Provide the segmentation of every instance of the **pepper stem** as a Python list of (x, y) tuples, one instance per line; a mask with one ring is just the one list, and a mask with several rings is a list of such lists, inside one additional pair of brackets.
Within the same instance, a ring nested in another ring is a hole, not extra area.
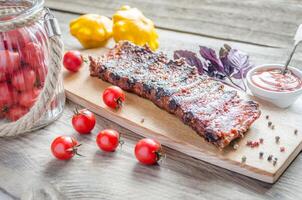
[(83, 155), (78, 153), (78, 147), (79, 147), (83, 144), (79, 144), (75, 146), (66, 150), (66, 151), (74, 153), (74, 154), (79, 156), (84, 157)]
[(116, 105), (116, 110), (120, 109), (123, 105), (123, 102), (121, 98), (120, 97), (116, 99), (117, 107)]

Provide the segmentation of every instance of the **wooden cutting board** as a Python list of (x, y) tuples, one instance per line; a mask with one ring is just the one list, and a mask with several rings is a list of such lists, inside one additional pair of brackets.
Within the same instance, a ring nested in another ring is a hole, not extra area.
[[(246, 135), (246, 137), (238, 141), (239, 148), (236, 150), (230, 147), (224, 150), (219, 150), (199, 136), (189, 127), (183, 124), (179, 119), (154, 105), (151, 101), (142, 98), (130, 93), (126, 94), (127, 99), (124, 106), (119, 112), (106, 107), (102, 101), (101, 96), (104, 89), (110, 85), (110, 84), (89, 76), (89, 71), (87, 63), (79, 73), (70, 73), (64, 70), (63, 73), (65, 89), (67, 98), (116, 123), (140, 135), (157, 139), (164, 145), (193, 157), (223, 168), (269, 183), (274, 183), (281, 175), (299, 153), (302, 147), (302, 97), (292, 106), (288, 109), (280, 109), (270, 105), (258, 99), (252, 99), (260, 102), (262, 114), (260, 118), (255, 122)], [(252, 140), (252, 142), (261, 138), (265, 141), (258, 147), (252, 148), (246, 145), (247, 141)], [(106, 52), (106, 49), (92, 50), (84, 51), (83, 54), (96, 55), (100, 55)], [(275, 165), (267, 159), (269, 155), (273, 155), (273, 157), (278, 159)], [(276, 128), (273, 130), (267, 126), (270, 120)], [(276, 135), (281, 138), (278, 144), (275, 140)], [(263, 151), (264, 155), (261, 160), (258, 153)], [(247, 158), (245, 163), (241, 163), (243, 155)], [(254, 98), (243, 94), (243, 98)], [(298, 134), (294, 134), (294, 129), (298, 129)], [(279, 151), (281, 147), (285, 148), (284, 152)], [(265, 118), (269, 115), (269, 120)]]

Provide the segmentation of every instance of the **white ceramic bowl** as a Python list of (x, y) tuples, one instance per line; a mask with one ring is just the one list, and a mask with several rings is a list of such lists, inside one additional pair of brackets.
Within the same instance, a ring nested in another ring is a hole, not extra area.
[[(270, 69), (283, 68), (284, 66), (285, 65), (277, 64), (264, 64), (266, 65), (262, 65), (255, 67), (248, 72), (247, 77), (247, 84), (252, 93), (256, 96), (262, 99), (272, 103), (277, 106), (281, 108), (285, 108), (288, 107), (295, 102), (302, 93), (302, 88), (301, 88), (297, 90), (285, 92), (281, 92), (269, 91), (261, 88), (257, 86), (251, 81), (251, 77), (255, 71), (266, 69)], [(288, 68), (297, 76), (302, 79), (302, 73), (299, 69), (291, 67)]]

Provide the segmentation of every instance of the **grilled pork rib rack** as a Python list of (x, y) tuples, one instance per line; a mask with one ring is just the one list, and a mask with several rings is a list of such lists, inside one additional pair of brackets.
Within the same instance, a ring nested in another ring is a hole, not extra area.
[(201, 136), (210, 142), (221, 148), (226, 147), (231, 141), (242, 136), (256, 119), (260, 116), (260, 111), (258, 108), (258, 104), (252, 101), (246, 101), (240, 98), (235, 90), (226, 90), (223, 84), (210, 78), (205, 75), (199, 75), (196, 68), (188, 65), (182, 60), (170, 60), (162, 53), (154, 53), (147, 47), (140, 47), (128, 42), (124, 41), (119, 43), (105, 55), (97, 58), (90, 57), (90, 74), (103, 80), (118, 86), (125, 90), (136, 94), (150, 100), (159, 107), (175, 115), (192, 128)]

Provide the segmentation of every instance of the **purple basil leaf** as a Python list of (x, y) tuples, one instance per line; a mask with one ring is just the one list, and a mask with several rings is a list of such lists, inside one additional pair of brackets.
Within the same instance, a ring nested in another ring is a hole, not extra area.
[(223, 72), (224, 70), (224, 68), (220, 60), (217, 56), (214, 50), (210, 48), (204, 46), (200, 46), (200, 54), (204, 59), (212, 64), (212, 67), (214, 67), (216, 71)]
[(223, 56), (225, 57), (221, 57), (220, 59), (224, 67), (224, 73), (228, 76), (232, 75), (234, 71), (234, 68), (228, 59), (227, 56)]
[(225, 62), (227, 62), (230, 68), (233, 68), (234, 70), (231, 75), (233, 78), (240, 79), (245, 78), (248, 71), (253, 67), (250, 63), (249, 60), (249, 56), (245, 53), (235, 49), (231, 49), (228, 54)]
[(177, 59), (184, 58), (188, 65), (189, 64), (191, 66), (195, 66), (198, 70), (199, 74), (203, 74), (203, 65), (201, 61), (197, 56), (196, 53), (186, 50), (176, 50), (178, 51), (174, 51), (174, 59)]
[(216, 70), (216, 68), (217, 67), (213, 66), (210, 62), (205, 69), (204, 67), (204, 71), (206, 72), (208, 76), (217, 78), (218, 79), (223, 79), (225, 78), (225, 74)]

